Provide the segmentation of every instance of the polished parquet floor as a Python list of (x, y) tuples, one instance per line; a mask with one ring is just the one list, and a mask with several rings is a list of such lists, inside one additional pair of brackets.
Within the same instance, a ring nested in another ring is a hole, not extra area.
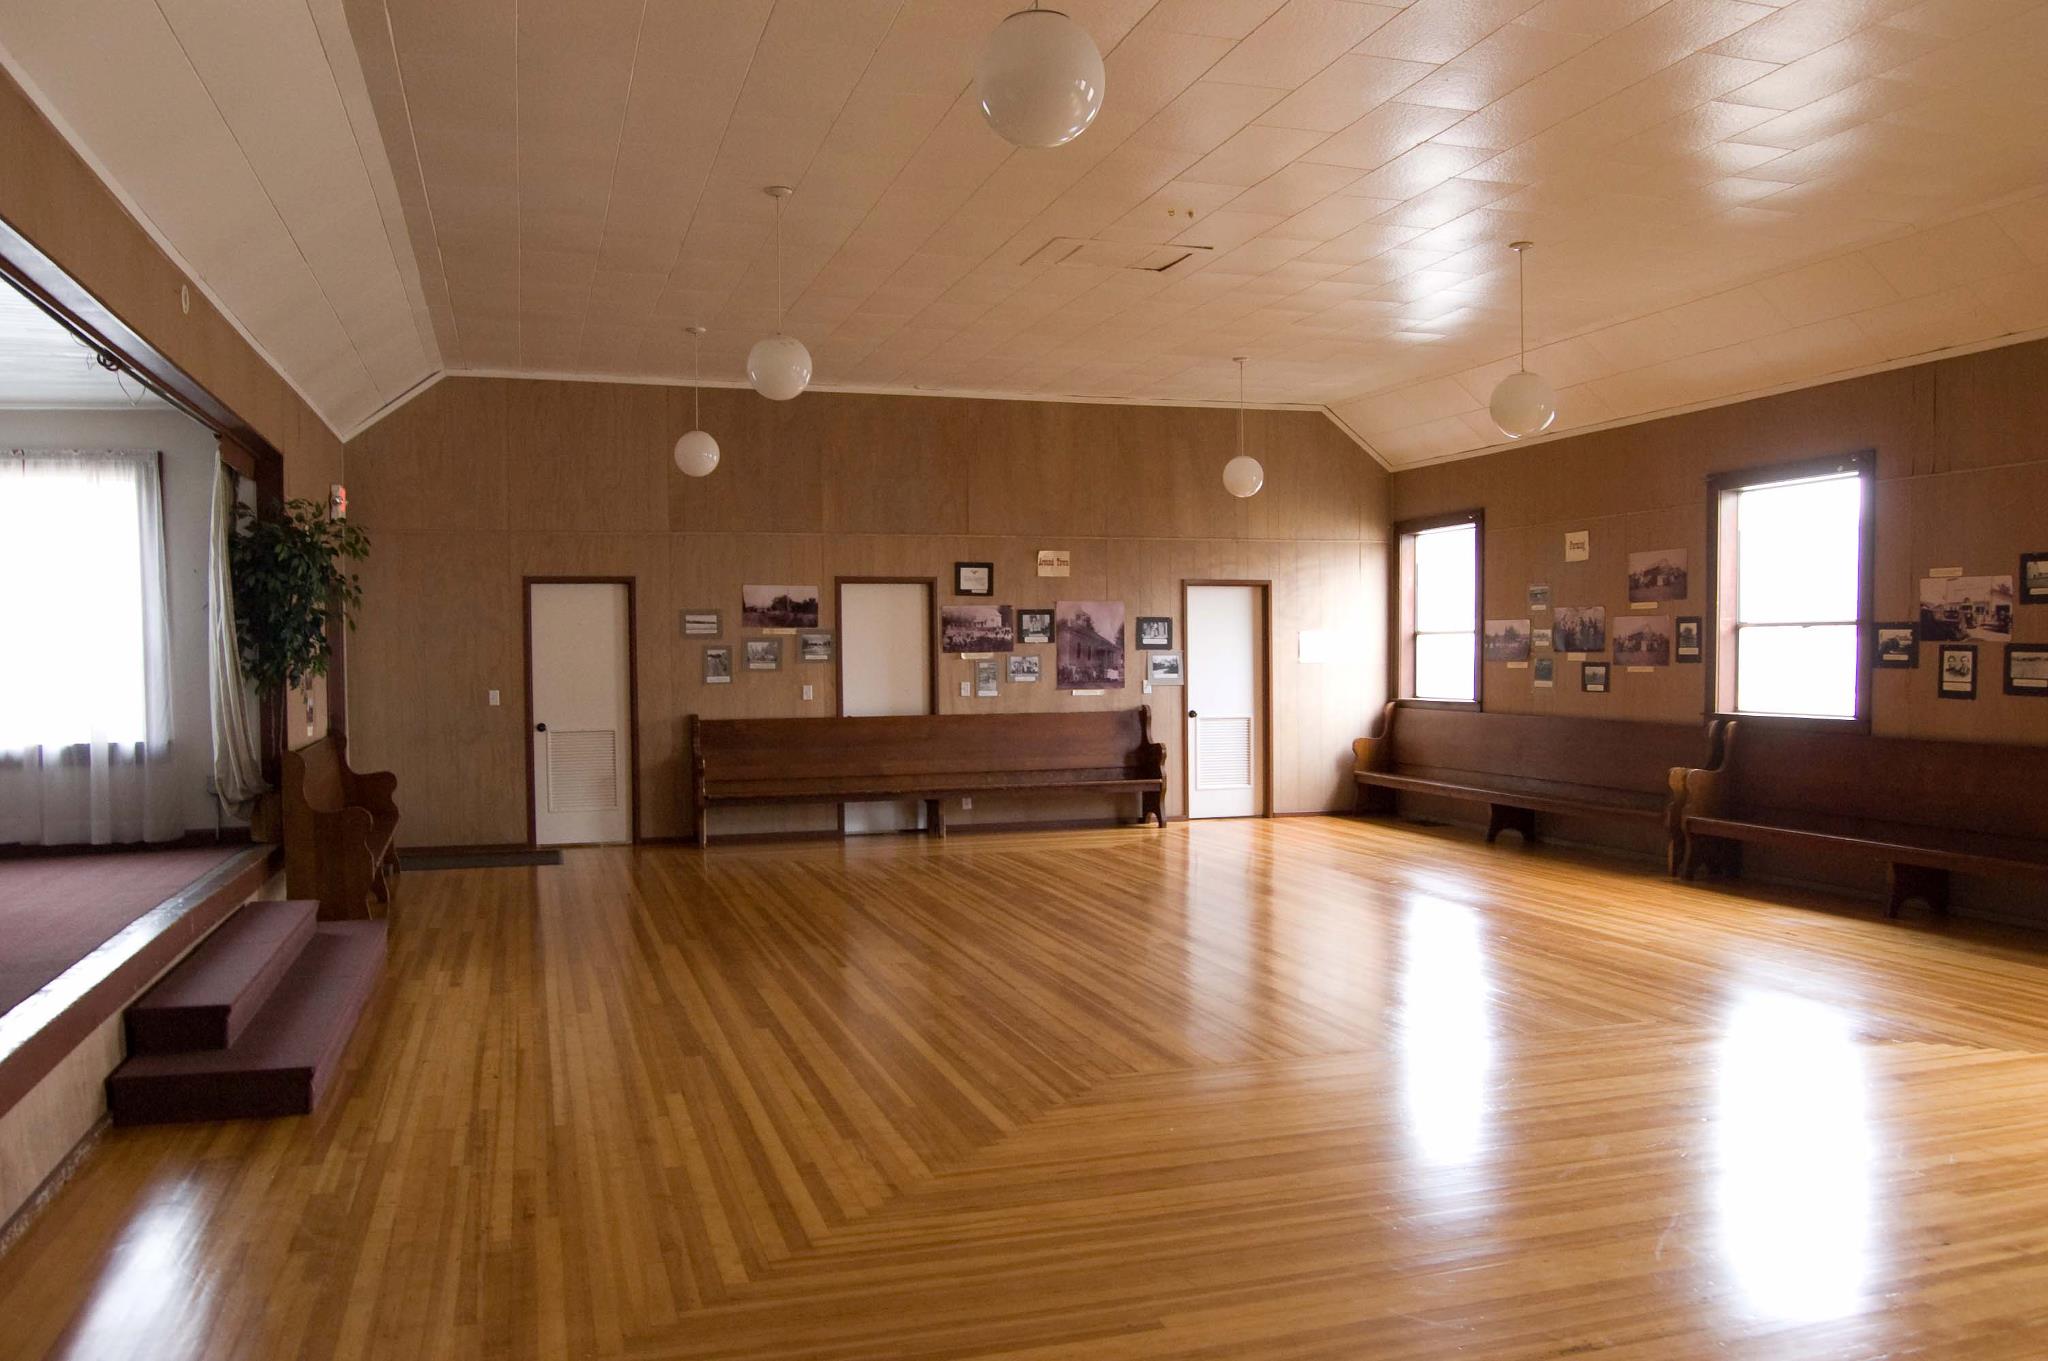
[(1351, 1358), (2048, 1357), (2048, 945), (1983, 927), (1885, 922), (1859, 907), (1764, 888), (1681, 885), (1627, 862), (1480, 843), (1464, 832), (1330, 818), (923, 839), (571, 852), (561, 867), (415, 873), (403, 885), (388, 977), (329, 1108), (307, 1121), (111, 1132), (0, 1265), (0, 1355), (105, 1358)]

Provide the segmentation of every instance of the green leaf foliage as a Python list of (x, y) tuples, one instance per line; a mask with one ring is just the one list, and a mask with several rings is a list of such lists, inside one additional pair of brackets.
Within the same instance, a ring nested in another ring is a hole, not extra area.
[(247, 677), (261, 690), (302, 685), (308, 678), (325, 675), (330, 661), (326, 641), (330, 610), (337, 610), (351, 629), (361, 600), (359, 577), (346, 565), (365, 560), (370, 546), (366, 534), (344, 521), (329, 520), (321, 503), (300, 499), (285, 502), (281, 519), (260, 519), (246, 506), (238, 506), (235, 532), (230, 539), (230, 568), (240, 646)]

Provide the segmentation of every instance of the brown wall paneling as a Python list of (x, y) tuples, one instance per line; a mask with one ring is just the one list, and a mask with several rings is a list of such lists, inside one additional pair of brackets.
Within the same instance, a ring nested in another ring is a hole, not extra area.
[[(1675, 545), (1689, 552), (1690, 596), (1659, 607), (1666, 614), (1706, 614), (1706, 479), (1711, 473), (1876, 449), (1874, 615), (1879, 621), (1917, 618), (1919, 581), (1934, 567), (1961, 567), (1968, 575), (2012, 575), (2022, 552), (2048, 550), (2048, 452), (2036, 435), (2048, 414), (2048, 343), (2032, 342), (1652, 422), (1395, 474), (1388, 483), (1392, 519), (1399, 520), (1477, 504), (1487, 511), (1487, 614), (1522, 618), (1528, 583), (1549, 581), (1554, 604), (1606, 604), (1611, 621), (1627, 615), (1626, 554)], [(1935, 690), (1933, 645), (1923, 644), (1920, 668), (1872, 674), (1872, 730), (1878, 734), (2048, 744), (2048, 705), (2001, 693), (2002, 648), (1983, 646), (1978, 699), (1968, 703), (1938, 700)], [(1678, 664), (1647, 674), (1615, 669), (1607, 696), (1581, 693), (1576, 668), (1559, 654), (1555, 689), (1535, 692), (1529, 672), (1486, 664), (1484, 698), (1488, 709), (1686, 721), (1703, 714), (1708, 703), (1708, 667)], [(1788, 874), (1867, 887), (1862, 871), (1809, 860), (1781, 862)], [(2014, 640), (2048, 643), (2048, 607), (2019, 605)], [(1592, 531), (1590, 562), (1563, 563), (1563, 534), (1580, 528)], [(2000, 911), (1997, 891), (1986, 886), (1976, 899)]]
[[(780, 582), (820, 586), (822, 627), (837, 630), (831, 586), (837, 576), (936, 576), (939, 604), (951, 603), (955, 561), (994, 562), (997, 604), (1050, 607), (1057, 599), (1121, 599), (1128, 614), (1179, 615), (1183, 579), (1273, 580), (1274, 807), (1283, 813), (1349, 806), (1348, 749), (1381, 700), (1385, 474), (1319, 414), (1253, 413), (1247, 437), (1268, 468), (1267, 490), (1247, 504), (1222, 492), (1219, 472), (1236, 447), (1231, 411), (824, 394), (773, 405), (743, 391), (705, 390), (702, 420), (721, 442), (722, 467), (702, 481), (675, 473), (668, 450), (692, 417), (687, 388), (448, 378), (352, 441), (347, 455), (355, 517), (376, 539), (352, 667), (352, 751), (367, 766), (397, 770), (406, 796), (408, 845), (516, 843), (524, 832), (519, 579), (525, 575), (633, 575), (638, 583), (641, 835), (683, 837), (691, 830), (681, 794), (683, 719), (836, 713), (835, 667), (797, 662), (790, 637), (780, 672), (738, 672), (730, 685), (701, 684), (701, 640), (681, 638), (681, 609), (719, 608), (728, 645), (739, 646), (741, 585)], [(1058, 691), (1051, 675), (988, 700), (959, 696), (973, 663), (939, 657), (939, 712), (1040, 711), (1150, 703), (1178, 770), (1180, 688), (1142, 694), (1142, 655), (1133, 646), (1126, 690), (1081, 699)], [(1101, 815), (1111, 803), (986, 798), (953, 824)], [(831, 829), (831, 810), (720, 809), (716, 832)], [(1316, 627), (1356, 639), (1363, 661), (1300, 665), (1294, 637)], [(1044, 547), (1073, 553), (1071, 578), (1039, 579), (1035, 554)]]

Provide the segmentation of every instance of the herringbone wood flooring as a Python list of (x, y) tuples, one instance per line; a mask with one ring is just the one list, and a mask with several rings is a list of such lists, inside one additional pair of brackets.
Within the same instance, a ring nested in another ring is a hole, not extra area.
[(0, 1355), (85, 1357), (1186, 1358), (1880, 1357), (1921, 1349), (1974, 1358), (2048, 1356), (2048, 956), (2033, 937), (1904, 923), (1775, 890), (1681, 886), (1636, 866), (1406, 826), (1307, 819), (917, 840), (570, 852), (563, 867), (414, 874), (403, 887), (389, 975), (329, 1109), (312, 1120), (112, 1133), (0, 1266)]

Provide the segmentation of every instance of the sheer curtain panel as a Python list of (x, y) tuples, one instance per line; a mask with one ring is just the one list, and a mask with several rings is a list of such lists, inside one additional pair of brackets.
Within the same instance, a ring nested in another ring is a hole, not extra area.
[(0, 456), (0, 843), (101, 844), (174, 839), (182, 833), (181, 802), (170, 759), (171, 693), (160, 459), (154, 452), (14, 451)]

